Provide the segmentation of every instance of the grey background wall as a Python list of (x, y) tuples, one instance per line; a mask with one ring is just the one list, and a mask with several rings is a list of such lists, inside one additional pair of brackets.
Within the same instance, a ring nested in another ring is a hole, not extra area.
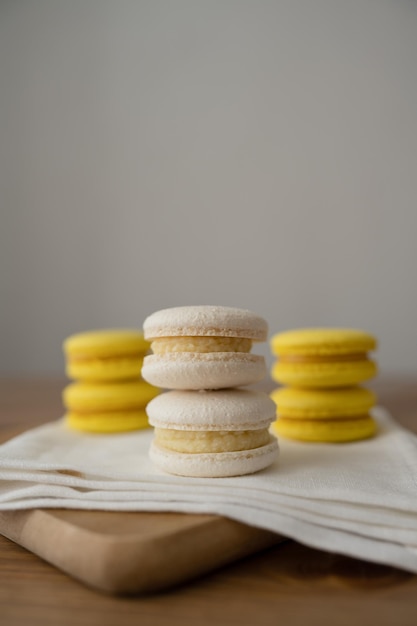
[(272, 332), (300, 326), (339, 325), (369, 329), (380, 338), (379, 359), (383, 372), (417, 370), (417, 205), (417, 3), (409, 1), (241, 0), (40, 0), (0, 1), (0, 38), (1, 332), (0, 369), (9, 373), (62, 372), (61, 341), (70, 333), (97, 327), (140, 327), (145, 316), (157, 309), (184, 304), (222, 304), (252, 309), (266, 317)]

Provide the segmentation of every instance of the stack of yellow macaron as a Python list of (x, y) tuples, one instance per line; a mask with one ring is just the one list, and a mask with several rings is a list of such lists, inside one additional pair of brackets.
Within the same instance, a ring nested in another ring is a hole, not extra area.
[(375, 395), (369, 390), (358, 385), (374, 377), (377, 370), (375, 362), (368, 358), (368, 352), (376, 348), (376, 339), (371, 335), (360, 330), (323, 328), (294, 330), (274, 335), (271, 340), (271, 350), (279, 358), (273, 365), (271, 374), (273, 379), (286, 386), (274, 390), (271, 395), (277, 406), (277, 419), (273, 425), (273, 430), (284, 437), (298, 440), (324, 442), (348, 442), (372, 437), (376, 431), (376, 424), (369, 412), (376, 402)]
[(103, 433), (119, 432), (144, 428), (149, 426), (145, 408), (148, 402), (158, 394), (159, 390), (143, 380), (141, 374), (143, 359), (149, 348), (149, 344), (144, 338), (142, 332), (131, 330), (98, 330), (72, 335), (64, 341), (63, 347), (66, 358), (66, 374), (77, 381), (64, 388), (63, 401), (67, 411), (65, 418), (68, 425), (74, 429), (88, 432)]

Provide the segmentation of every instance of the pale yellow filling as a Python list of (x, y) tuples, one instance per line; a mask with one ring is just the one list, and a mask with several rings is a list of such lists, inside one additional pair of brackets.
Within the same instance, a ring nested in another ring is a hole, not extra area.
[(182, 431), (170, 429), (155, 428), (155, 438), (157, 443), (166, 448), (177, 452), (186, 453), (216, 453), (246, 450), (260, 447), (270, 442), (270, 436), (267, 429), (239, 431)]
[(252, 345), (252, 340), (245, 338), (215, 337), (208, 337), (184, 336), (182, 337), (166, 337), (154, 339), (151, 345), (151, 348), (154, 354), (161, 354), (173, 352), (198, 352), (202, 353), (219, 352), (242, 352), (246, 353), (250, 352)]

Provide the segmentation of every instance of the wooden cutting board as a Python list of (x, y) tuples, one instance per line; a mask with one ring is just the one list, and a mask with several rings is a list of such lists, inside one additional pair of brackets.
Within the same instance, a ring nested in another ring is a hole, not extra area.
[(255, 528), (215, 515), (197, 515), (173, 513), (133, 513), (41, 509), (37, 510), (0, 512), (0, 533), (77, 579), (101, 591), (118, 594), (144, 593), (158, 590), (187, 581), (228, 563), (276, 544), (285, 539), (276, 534)]

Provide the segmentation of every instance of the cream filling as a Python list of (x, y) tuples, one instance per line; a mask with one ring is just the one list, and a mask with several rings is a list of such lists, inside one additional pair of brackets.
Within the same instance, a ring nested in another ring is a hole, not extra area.
[(205, 337), (187, 336), (177, 337), (166, 337), (154, 339), (151, 345), (151, 348), (154, 354), (161, 354), (173, 352), (197, 352), (201, 353), (222, 352), (242, 352), (246, 353), (250, 352), (252, 345), (252, 340), (245, 338), (215, 337)]
[(155, 442), (165, 448), (177, 452), (190, 454), (197, 453), (215, 453), (239, 451), (253, 449), (270, 443), (270, 435), (268, 429), (249, 430), (241, 431), (184, 431), (160, 428), (155, 428)]

